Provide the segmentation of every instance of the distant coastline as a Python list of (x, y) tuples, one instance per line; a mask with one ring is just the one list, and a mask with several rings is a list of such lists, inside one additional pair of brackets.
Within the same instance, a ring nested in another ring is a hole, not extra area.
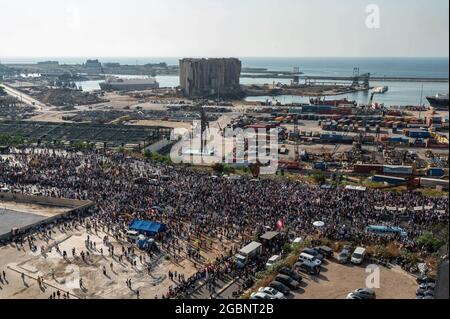
[[(353, 68), (358, 67), (361, 72), (370, 72), (373, 77), (409, 77), (432, 78), (449, 78), (449, 57), (421, 57), (415, 58), (407, 57), (403, 58), (397, 57), (390, 58), (386, 57), (328, 57), (252, 57), (237, 57), (242, 60), (243, 68), (264, 68), (270, 71), (292, 71), (294, 67), (299, 67), (300, 71), (305, 74), (317, 76), (324, 75), (336, 75), (349, 76), (353, 73)], [(170, 65), (178, 65), (179, 57), (15, 57), (0, 57), (0, 62), (4, 64), (12, 64), (17, 63), (21, 64), (32, 63), (48, 60), (53, 60), (58, 61), (63, 64), (82, 64), (88, 59), (94, 58), (99, 59), (102, 63), (115, 62), (126, 65), (143, 65), (149, 63), (157, 63), (164, 62)]]

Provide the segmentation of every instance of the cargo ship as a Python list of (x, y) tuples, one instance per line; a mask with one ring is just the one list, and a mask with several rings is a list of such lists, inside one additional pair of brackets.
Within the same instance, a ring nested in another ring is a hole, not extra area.
[(430, 96), (426, 97), (426, 98), (432, 107), (438, 110), (444, 110), (448, 111), (449, 109), (449, 95), (448, 93), (446, 94), (438, 94), (435, 96)]
[(354, 101), (350, 101), (346, 98), (343, 99), (329, 100), (319, 98), (312, 98), (311, 97), (310, 102), (312, 105), (326, 105), (331, 106), (348, 105), (352, 105), (356, 106), (358, 102)]
[(133, 79), (114, 77), (108, 77), (105, 81), (99, 84), (101, 89), (105, 91), (133, 91), (144, 90), (155, 89), (159, 88), (159, 83), (153, 78), (131, 78)]

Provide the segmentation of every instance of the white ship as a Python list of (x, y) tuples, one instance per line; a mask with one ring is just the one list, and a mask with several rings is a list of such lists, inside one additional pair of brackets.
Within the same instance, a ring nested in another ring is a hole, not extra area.
[(153, 78), (133, 78), (129, 79), (127, 78), (111, 77), (107, 77), (105, 81), (99, 84), (102, 90), (109, 91), (133, 91), (142, 90), (155, 89), (159, 88), (159, 83)]
[(377, 87), (372, 91), (379, 94), (387, 93), (386, 92), (388, 91), (389, 87), (387, 86), (383, 86), (381, 87)]

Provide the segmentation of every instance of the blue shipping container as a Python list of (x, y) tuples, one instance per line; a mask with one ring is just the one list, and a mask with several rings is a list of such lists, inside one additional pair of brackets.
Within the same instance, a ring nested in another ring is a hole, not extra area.
[(431, 137), (431, 133), (427, 131), (409, 131), (409, 137), (414, 138), (429, 138)]
[(380, 175), (376, 175), (372, 177), (372, 181), (375, 182), (383, 183), (387, 183), (391, 185), (397, 185), (402, 184), (406, 182), (406, 179), (389, 176)]
[(406, 166), (388, 165), (383, 165), (383, 173), (399, 175), (412, 175), (413, 173), (413, 167), (411, 166)]
[(427, 176), (440, 177), (444, 176), (445, 174), (444, 170), (441, 168), (429, 168), (427, 172)]
[(314, 169), (325, 170), (327, 169), (327, 164), (323, 162), (317, 162), (315, 163), (314, 164)]

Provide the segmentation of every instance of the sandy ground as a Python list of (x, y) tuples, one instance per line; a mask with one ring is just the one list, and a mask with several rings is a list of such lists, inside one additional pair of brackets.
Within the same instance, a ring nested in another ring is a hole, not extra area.
[[(345, 299), (348, 294), (356, 289), (366, 287), (366, 278), (371, 274), (366, 272), (366, 264), (362, 266), (357, 266), (350, 264), (342, 265), (333, 261), (326, 261), (319, 276), (310, 276), (301, 272), (303, 278), (302, 289), (294, 294), (294, 299)], [(378, 299), (415, 299), (415, 293), (417, 286), (415, 278), (406, 272), (399, 268), (394, 268), (390, 269), (383, 267), (379, 267), (380, 273), (379, 288), (374, 288)]]
[[(167, 292), (170, 286), (175, 286), (176, 283), (170, 280), (167, 275), (169, 270), (184, 274), (187, 278), (196, 272), (196, 267), (203, 267), (208, 261), (212, 261), (224, 251), (218, 244), (211, 249), (201, 251), (202, 263), (195, 263), (182, 254), (181, 258), (176, 261), (172, 258), (168, 260), (164, 257), (167, 253), (151, 257), (137, 249), (134, 258), (137, 263), (136, 268), (123, 259), (120, 263), (117, 257), (110, 256), (102, 240), (106, 234), (102, 232), (95, 233), (89, 233), (83, 228), (79, 227), (76, 231), (62, 232), (55, 228), (50, 241), (46, 242), (42, 240), (35, 244), (40, 248), (42, 244), (47, 252), (42, 256), (39, 249), (35, 252), (29, 251), (27, 244), (24, 250), (11, 245), (0, 247), (0, 271), (5, 270), (8, 283), (0, 283), (0, 299), (17, 298), (48, 298), (53, 291), (70, 292), (72, 298), (137, 298), (135, 290), (139, 290), (141, 298), (151, 298), (160, 297)], [(88, 262), (82, 261), (79, 254), (82, 250), (86, 252), (85, 241), (88, 235), (96, 244), (96, 249), (89, 249), (90, 257)], [(130, 244), (112, 241), (116, 254), (121, 253), (121, 246), (126, 247)], [(60, 250), (68, 252), (68, 259), (64, 260), (54, 247), (54, 243), (58, 243)], [(46, 282), (45, 289), (40, 289), (36, 280), (38, 276), (42, 276)], [(152, 267), (151, 274), (147, 272), (146, 263), (150, 263)], [(126, 279), (131, 279), (132, 283), (131, 289), (126, 286)], [(78, 281), (82, 278), (85, 289), (81, 289)], [(72, 248), (76, 249), (76, 256), (72, 257)], [(106, 269), (106, 277), (103, 273), (103, 265)], [(26, 276), (24, 281), (21, 277), (22, 272)], [(143, 257), (143, 263), (140, 262), (139, 256)], [(100, 251), (101, 247), (104, 253), (103, 257)], [(109, 267), (112, 262), (113, 268)]]

